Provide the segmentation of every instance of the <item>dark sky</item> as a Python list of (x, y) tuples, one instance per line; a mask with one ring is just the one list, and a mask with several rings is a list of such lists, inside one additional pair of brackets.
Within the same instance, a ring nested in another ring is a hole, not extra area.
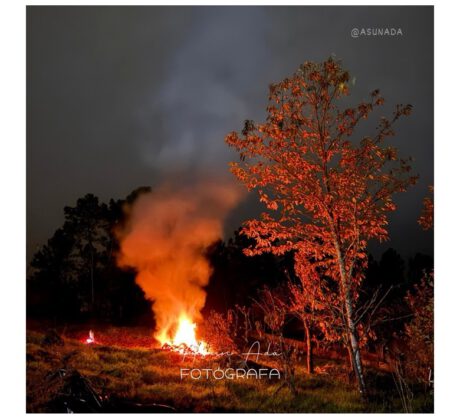
[[(421, 176), (418, 185), (396, 199), (399, 209), (390, 219), (391, 244), (406, 257), (418, 251), (432, 253), (432, 233), (423, 233), (416, 223), (428, 185), (433, 183), (433, 7), (31, 7), (27, 7), (27, 244), (28, 258), (63, 223), (63, 206), (75, 204), (76, 199), (91, 191), (103, 200), (123, 197), (140, 185), (154, 185), (171, 176), (186, 183), (193, 173), (227, 173), (227, 162), (236, 156), (223, 142), (228, 131), (241, 129), (244, 119), (264, 119), (269, 84), (291, 75), (303, 61), (322, 61), (334, 53), (357, 80), (351, 97), (355, 103), (365, 99), (371, 90), (380, 88), (388, 104), (411, 103), (414, 107), (413, 115), (399, 124), (394, 142), (403, 155), (414, 157), (414, 170)], [(404, 36), (351, 38), (351, 29), (365, 27), (401, 28)], [(236, 228), (244, 218), (254, 212), (254, 202), (249, 199), (229, 217), (228, 229)]]

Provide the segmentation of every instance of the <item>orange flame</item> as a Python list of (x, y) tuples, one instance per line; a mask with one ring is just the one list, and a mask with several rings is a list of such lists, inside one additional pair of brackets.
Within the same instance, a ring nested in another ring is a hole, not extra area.
[(212, 269), (205, 255), (206, 248), (223, 236), (223, 222), (228, 213), (239, 202), (243, 192), (233, 184), (217, 183), (213, 180), (184, 188), (171, 189), (165, 186), (140, 196), (126, 210), (128, 216), (124, 225), (119, 227), (117, 233), (120, 240), (120, 251), (118, 255), (118, 264), (122, 267), (133, 267), (137, 271), (136, 282), (143, 290), (147, 299), (151, 300), (156, 326), (155, 337), (163, 344), (167, 344), (173, 347), (184, 345), (188, 348), (197, 350), (201, 353), (205, 351), (205, 346), (197, 341), (195, 333), (196, 327), (195, 323), (201, 320), (201, 311), (205, 305), (206, 295), (205, 287), (208, 283)]
[(196, 325), (186, 314), (182, 314), (179, 319), (176, 331), (174, 336), (172, 339), (168, 339), (164, 333), (158, 336), (158, 338), (162, 345), (166, 344), (174, 348), (183, 349), (184, 345), (192, 352), (202, 354), (209, 354), (209, 346), (205, 343), (196, 339)]

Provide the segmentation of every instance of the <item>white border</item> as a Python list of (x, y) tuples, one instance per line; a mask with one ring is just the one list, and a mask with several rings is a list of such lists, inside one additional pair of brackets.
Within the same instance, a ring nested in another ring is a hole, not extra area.
[[(0, 318), (1, 322), (0, 409), (3, 414), (19, 416), (25, 413), (25, 184), (25, 5), (209, 5), (312, 5), (303, 1), (276, 2), (272, 1), (228, 2), (202, 1), (198, 2), (182, 1), (157, 2), (145, 1), (128, 2), (124, 1), (8, 1), (2, 0), (0, 13), (1, 51), (1, 153), (0, 169), (1, 173), (1, 223), (0, 251), (2, 272), (1, 283)], [(457, 2), (409, 1), (404, 2), (388, 1), (356, 1), (348, 3), (340, 3), (336, 1), (315, 1), (314, 5), (435, 5), (435, 196), (436, 200), (435, 233), (436, 300), (435, 331), (436, 340), (435, 407), (436, 416), (450, 415), (458, 412), (457, 389), (459, 378), (457, 354), (459, 330), (456, 320), (458, 316), (460, 271), (458, 264), (460, 204), (458, 180), (458, 169), (460, 165), (458, 117), (459, 83), (458, 32), (459, 18)], [(156, 419), (171, 416), (155, 414)], [(226, 418), (243, 415), (225, 414)]]

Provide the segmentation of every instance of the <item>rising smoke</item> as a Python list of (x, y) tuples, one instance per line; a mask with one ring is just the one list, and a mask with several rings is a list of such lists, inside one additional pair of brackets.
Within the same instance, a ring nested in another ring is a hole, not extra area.
[(211, 268), (204, 254), (207, 248), (222, 236), (223, 221), (228, 213), (240, 200), (242, 193), (236, 186), (226, 183), (214, 184), (207, 182), (191, 187), (178, 189), (169, 187), (162, 187), (150, 193), (142, 194), (127, 210), (127, 222), (117, 231), (120, 242), (120, 250), (117, 263), (122, 267), (133, 267), (137, 272), (136, 281), (152, 304), (156, 325), (155, 337), (162, 343), (169, 341), (174, 333), (179, 319), (185, 315), (195, 323), (201, 319), (200, 311), (204, 307), (206, 296), (204, 288), (208, 283), (211, 272)]

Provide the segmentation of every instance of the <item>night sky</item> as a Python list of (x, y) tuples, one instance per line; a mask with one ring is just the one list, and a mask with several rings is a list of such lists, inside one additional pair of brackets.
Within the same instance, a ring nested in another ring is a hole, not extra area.
[[(223, 141), (227, 133), (242, 128), (244, 119), (264, 120), (267, 102), (268, 84), (290, 76), (303, 61), (322, 61), (334, 53), (357, 80), (349, 98), (353, 104), (365, 99), (371, 90), (379, 87), (387, 102), (381, 114), (389, 115), (395, 103), (411, 103), (414, 107), (413, 115), (397, 124), (397, 136), (390, 141), (399, 147), (402, 155), (414, 157), (414, 171), (421, 176), (418, 185), (396, 199), (399, 209), (391, 216), (390, 233), (392, 242), (370, 248), (376, 253), (391, 245), (407, 258), (418, 251), (433, 254), (433, 233), (423, 232), (416, 222), (429, 186), (433, 181), (433, 7), (32, 7), (27, 7), (27, 245), (28, 259), (63, 223), (63, 206), (74, 205), (78, 198), (90, 192), (105, 200), (124, 197), (135, 188), (145, 185), (155, 186), (167, 179), (186, 185), (196, 174), (220, 174), (228, 172), (227, 163), (237, 156)], [(402, 29), (404, 36), (351, 38), (351, 29), (362, 27), (393, 27)], [(245, 218), (256, 214), (256, 202), (250, 197), (227, 219), (227, 232), (237, 228)]]

